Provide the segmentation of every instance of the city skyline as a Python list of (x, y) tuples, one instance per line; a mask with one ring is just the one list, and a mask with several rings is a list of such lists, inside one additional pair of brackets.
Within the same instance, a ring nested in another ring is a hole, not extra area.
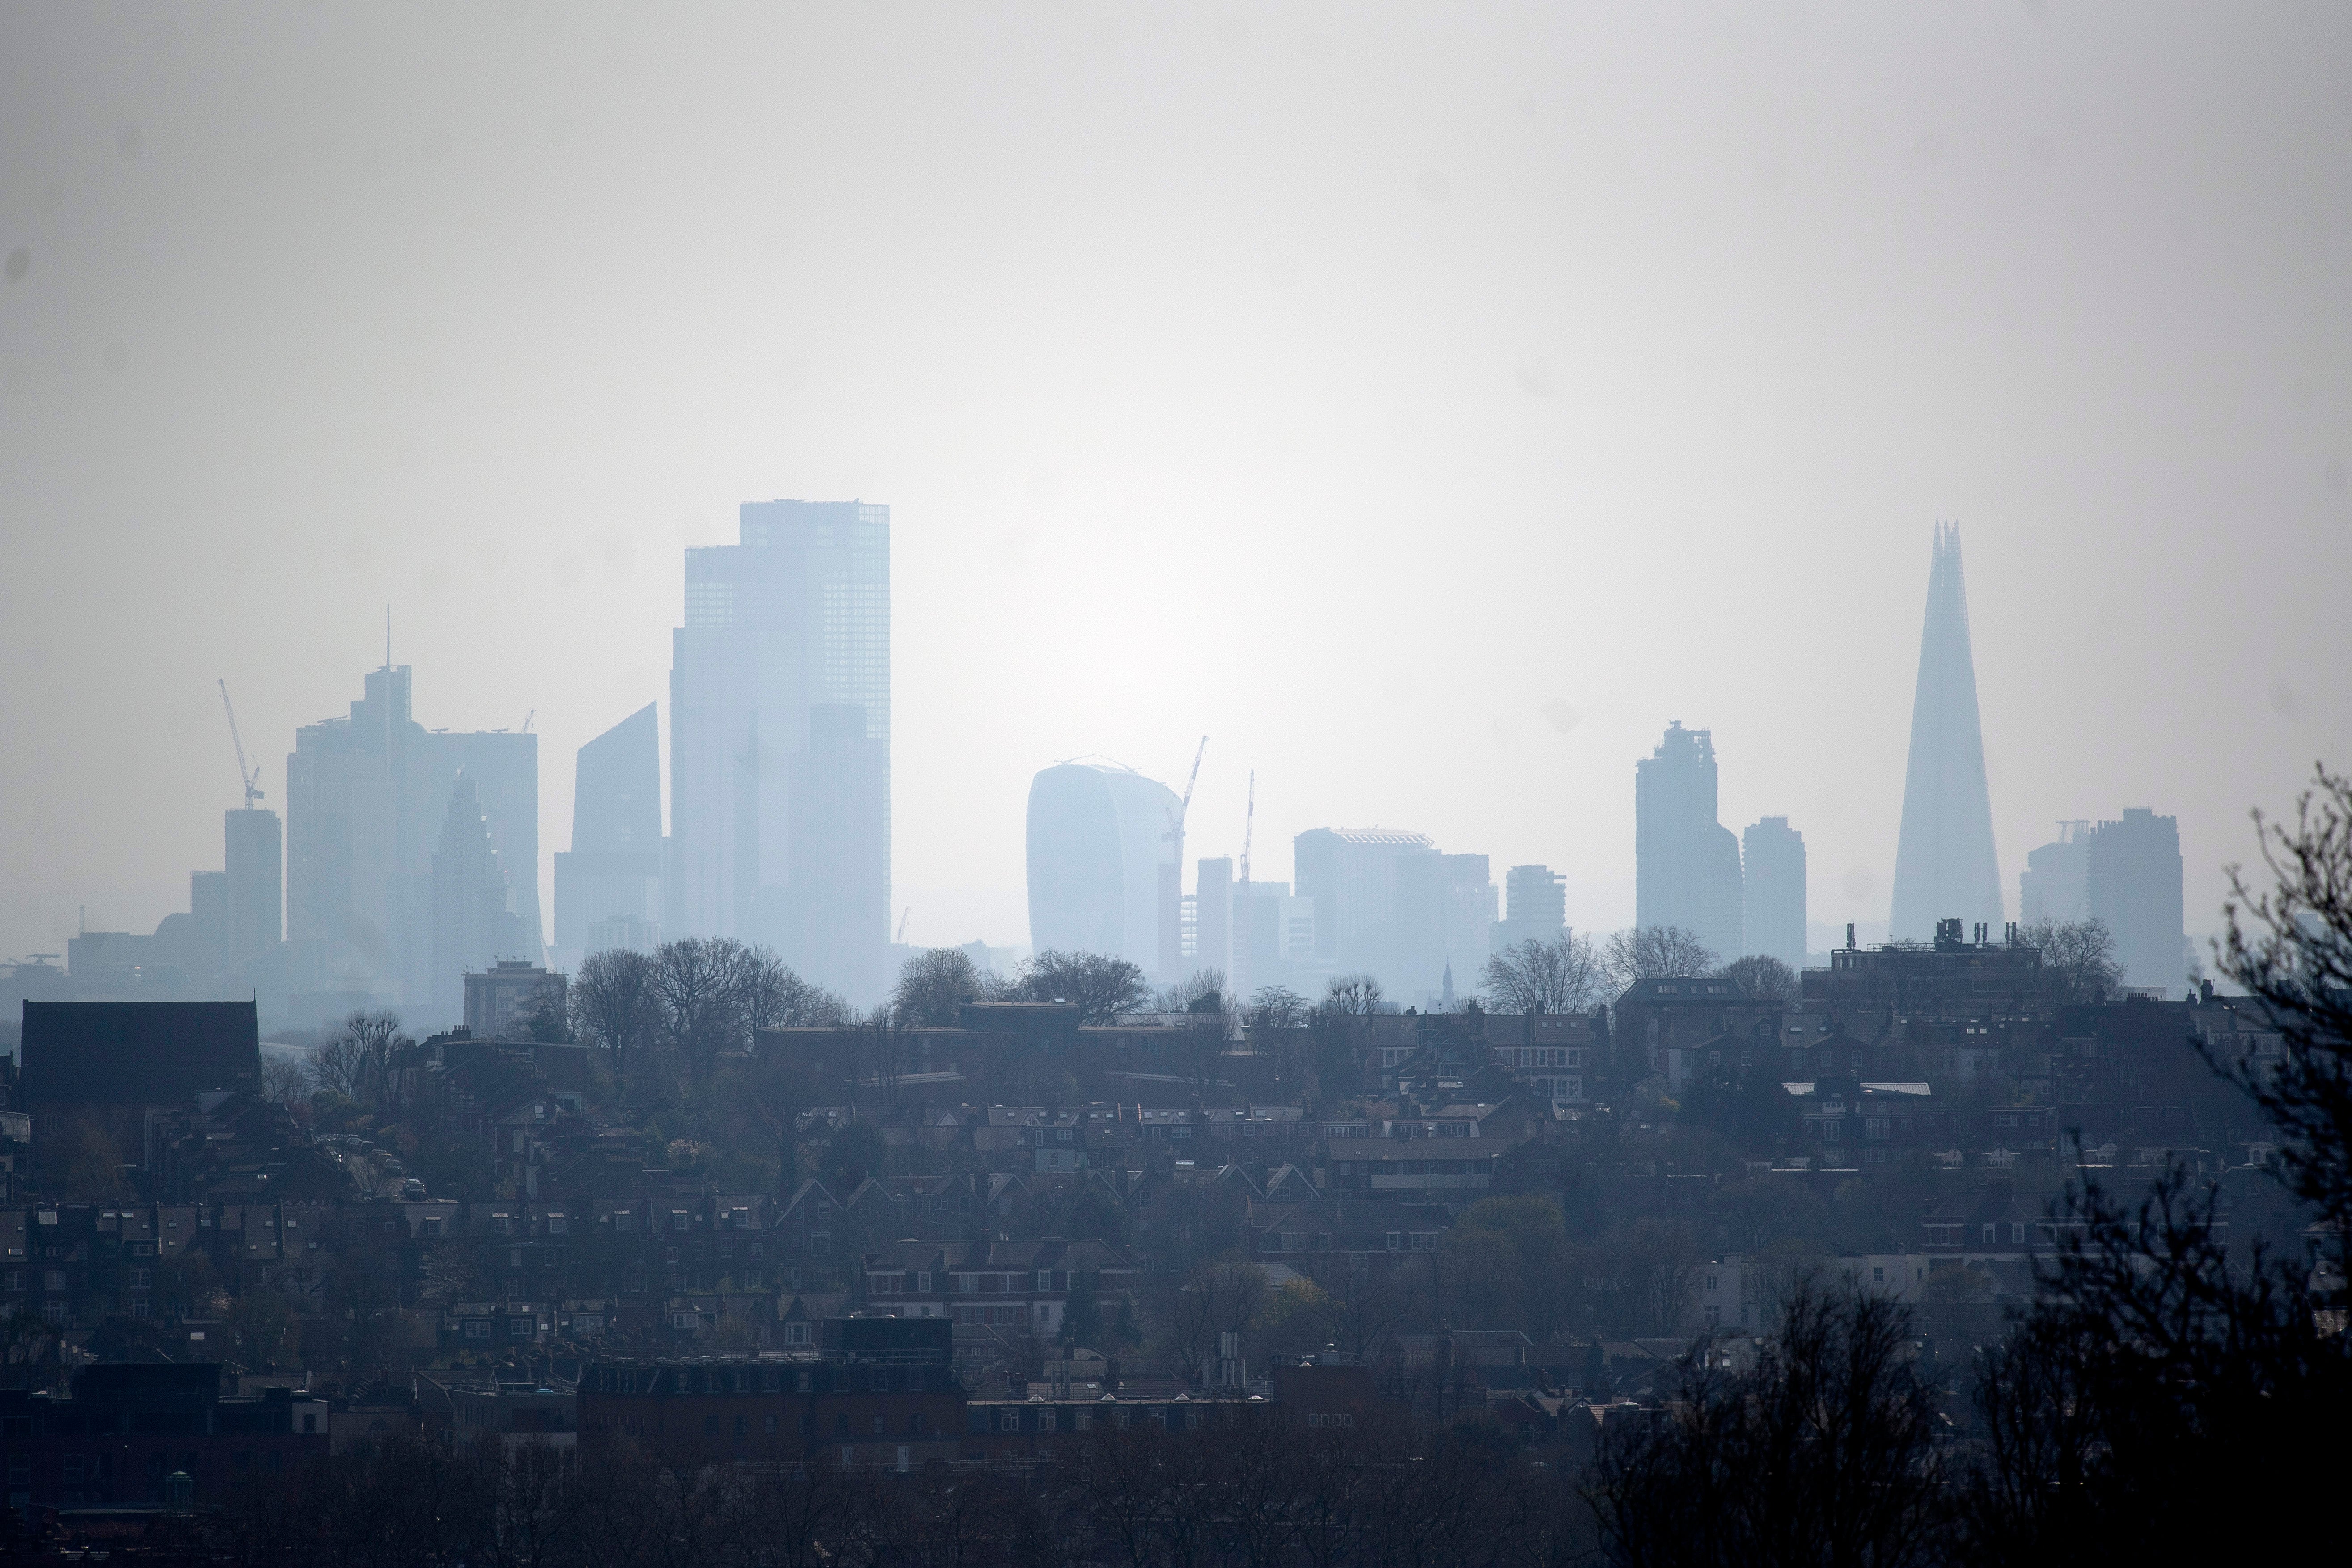
[[(2144, 804), (2180, 820), (2191, 932), (2210, 931), (2253, 802), (2285, 802), (2352, 729), (2347, 637), (2320, 596), (2352, 566), (2344, 342), (2352, 311), (2326, 258), (2340, 216), (2278, 195), (2341, 181), (2347, 149), (2300, 129), (2334, 94), (2326, 39), (2273, 16), (2226, 30), (2160, 7), (2128, 49), (2113, 17), (1937, 15), (1863, 36), (1845, 24), (1695, 54), (1622, 18), (1499, 20), (1500, 55), (1392, 16), (1360, 18), (1336, 66), (1282, 23), (1234, 45), (1195, 18), (1024, 52), (963, 17), (908, 41), (865, 19), (773, 21), (740, 47), (623, 18), (613, 34), (653, 79), (617, 95), (596, 62), (489, 19), (461, 79), (429, 108), (389, 86), (430, 68), (418, 42), (328, 16), (309, 41), (197, 28), (163, 52), (130, 19), (77, 14), (20, 52), (59, 61), (18, 103), (45, 131), (7, 141), (0, 253), (28, 258), (0, 296), (6, 500), (25, 535), (7, 588), (9, 841), (0, 952), (61, 952), (86, 905), (91, 925), (142, 931), (179, 906), (239, 795), (213, 679), (227, 676), (274, 805), (287, 740), (381, 659), (383, 606), (441, 725), (542, 736), (541, 832), (567, 844), (572, 752), (666, 688), (682, 547), (729, 543), (748, 497), (879, 495), (894, 507), (894, 907), (913, 942), (1014, 941), (1025, 921), (1020, 822), (1028, 777), (1052, 758), (1099, 752), (1179, 783), (1199, 734), (1216, 735), (1189, 819), (1188, 857), (1239, 852), (1248, 771), (1258, 773), (1258, 875), (1286, 879), (1286, 840), (1321, 823), (1404, 824), (1507, 865), (1553, 866), (1580, 930), (1630, 923), (1634, 879), (1622, 773), (1675, 714), (1709, 725), (1727, 757), (1723, 823), (1785, 814), (1806, 833), (1812, 921), (1886, 920), (1917, 634), (1917, 546), (1937, 515), (1966, 524), (1988, 764), (2005, 877), (2053, 823)], [(879, 57), (895, 62), (878, 87), (796, 67), (782, 109), (750, 61)], [(1251, 104), (1202, 137), (1167, 134), (1170, 91)], [(1036, 119), (1003, 119), (971, 59), (997, 60)], [(1089, 176), (1075, 148), (1099, 148), (1164, 202)], [(920, 213), (968, 213), (970, 247), (941, 247)], [(2162, 110), (2189, 91), (2217, 107), (2201, 131)], [(615, 201), (646, 215), (616, 238)]]

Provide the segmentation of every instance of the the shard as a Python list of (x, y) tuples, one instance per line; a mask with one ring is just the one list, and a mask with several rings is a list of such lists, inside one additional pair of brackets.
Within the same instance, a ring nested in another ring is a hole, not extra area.
[(1901, 939), (1930, 939), (1939, 920), (1958, 918), (1966, 931), (1979, 922), (1997, 929), (2002, 921), (2002, 901), (1991, 821), (1958, 525), (1937, 524), (1933, 552), (1891, 908), (1891, 934)]

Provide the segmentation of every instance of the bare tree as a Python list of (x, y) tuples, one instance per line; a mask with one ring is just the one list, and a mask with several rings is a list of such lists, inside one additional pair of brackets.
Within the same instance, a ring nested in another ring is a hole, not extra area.
[(1779, 1336), (1764, 1344), (1753, 1370), (1735, 1374), (1702, 1361), (1687, 1367), (1683, 1396), (1658, 1423), (1605, 1445), (1587, 1486), (1612, 1561), (1627, 1564), (1853, 1563), (1891, 1568), (1943, 1561), (1946, 1492), (1938, 1464), (1938, 1424), (1935, 1387), (1912, 1374), (1907, 1312), (1882, 1296), (1861, 1292), (1833, 1298), (1806, 1289), (1790, 1301)]
[(1601, 1003), (1605, 993), (1605, 973), (1591, 937), (1567, 930), (1549, 942), (1528, 938), (1492, 954), (1484, 964), (1480, 979), (1494, 1010), (1505, 1013), (1563, 1013), (1586, 1011)]
[(2021, 941), (2041, 950), (2041, 981), (2046, 997), (2058, 1005), (2100, 1002), (2119, 986), (2123, 973), (2111, 931), (2103, 921), (2095, 918), (2063, 922), (2045, 919), (2021, 930)]
[(1640, 979), (1702, 976), (1716, 973), (1722, 962), (1716, 953), (1705, 947), (1695, 933), (1680, 926), (1658, 926), (1618, 931), (1607, 940), (1601, 962), (1612, 984), (1620, 991)]
[(1321, 1006), (1325, 1012), (1342, 1016), (1361, 1016), (1397, 1012), (1395, 1005), (1387, 1001), (1379, 981), (1370, 974), (1334, 976), (1328, 982)]
[(968, 953), (957, 948), (936, 948), (915, 953), (905, 962), (893, 990), (891, 1013), (900, 1026), (921, 1025), (946, 1027), (956, 1025), (961, 1005), (981, 999), (992, 986)]
[(660, 1006), (661, 1031), (696, 1084), (706, 1082), (719, 1053), (738, 1042), (744, 1034), (743, 1007), (744, 979), (752, 963), (751, 950), (732, 938), (688, 938), (663, 944), (656, 956), (656, 992)]
[(1782, 960), (1768, 955), (1745, 955), (1722, 968), (1721, 976), (1738, 983), (1749, 999), (1769, 1005), (1794, 1006), (1801, 996), (1799, 976)]
[(298, 1103), (306, 1100), (311, 1091), (312, 1073), (304, 1060), (299, 1058), (274, 1054), (262, 1058), (260, 1079), (262, 1098), (279, 1103)]
[(755, 1035), (761, 1029), (830, 1026), (848, 1021), (852, 1014), (846, 1003), (838, 995), (804, 980), (780, 960), (772, 951), (763, 946), (749, 949), (740, 977), (744, 1025)]
[(389, 1088), (391, 1058), (395, 1051), (415, 1043), (400, 1030), (398, 1016), (391, 1012), (357, 1010), (347, 1016), (312, 1057), (312, 1071), (323, 1086), (356, 1101), (380, 1106)]
[(787, 1198), (800, 1182), (798, 1139), (802, 1116), (815, 1098), (815, 1076), (808, 1060), (787, 1048), (782, 1042), (790, 1037), (770, 1037), (725, 1081), (727, 1105), (776, 1150), (779, 1166), (778, 1193)]
[(1296, 1029), (1305, 1025), (1309, 1008), (1306, 998), (1295, 991), (1282, 985), (1266, 985), (1256, 988), (1250, 997), (1248, 1021), (1252, 1026), (1279, 1029)]
[(2282, 1168), (2293, 1190), (2333, 1223), (2339, 1254), (2352, 1230), (2352, 776), (2331, 773), (2322, 766), (2314, 787), (2299, 798), (2294, 827), (2255, 817), (2273, 889), (2250, 894), (2238, 868), (2231, 868), (2226, 937), (2217, 947), (2219, 967), (2254, 998), (2282, 1044), (2275, 1063), (2208, 1054), (2215, 1067), (2251, 1097), (2284, 1135)]
[(1121, 1014), (1136, 1011), (1150, 1000), (1150, 987), (1140, 968), (1129, 961), (1098, 953), (1047, 949), (1039, 951), (1023, 965), (1013, 992), (1021, 999), (1034, 1002), (1066, 1002), (1078, 1005), (1084, 1024), (1107, 1024)]
[(1167, 986), (1158, 997), (1158, 1009), (1164, 1013), (1187, 1013), (1208, 1010), (1222, 1010), (1226, 1002), (1224, 973), (1219, 969), (1204, 968)]
[(577, 1032), (606, 1051), (616, 1083), (625, 1087), (630, 1053), (643, 1046), (661, 1023), (658, 964), (651, 955), (625, 949), (611, 949), (588, 955), (570, 987), (570, 1006)]

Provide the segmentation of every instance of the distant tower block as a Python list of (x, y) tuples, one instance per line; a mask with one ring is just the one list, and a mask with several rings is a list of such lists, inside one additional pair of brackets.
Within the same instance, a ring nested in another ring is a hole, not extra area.
[(1938, 921), (1957, 917), (1966, 929), (1980, 921), (1998, 930), (2003, 920), (2003, 903), (1991, 822), (1958, 526), (1938, 524), (1934, 545), (1912, 726), (1906, 788), (1892, 898), (1891, 928), (1895, 937), (1925, 940), (1933, 936)]

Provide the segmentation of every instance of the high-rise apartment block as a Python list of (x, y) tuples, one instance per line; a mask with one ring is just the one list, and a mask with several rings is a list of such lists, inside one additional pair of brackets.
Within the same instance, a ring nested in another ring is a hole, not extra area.
[(2189, 962), (2185, 930), (2183, 868), (2177, 818), (2145, 808), (2126, 808), (2119, 820), (2062, 822), (2059, 839), (2031, 851), (2021, 881), (2021, 911), (2027, 923), (2098, 919), (2113, 935), (2125, 984), (2169, 992), (2185, 985)]
[(1162, 951), (1162, 927), (1174, 912), (1163, 899), (1164, 872), (1176, 853), (1172, 833), (1181, 802), (1169, 787), (1117, 764), (1071, 761), (1045, 769), (1034, 777), (1027, 803), (1026, 835), (1027, 889), (1032, 943), (1035, 950), (1085, 951), (1124, 958), (1161, 979)]
[(1937, 525), (1915, 697), (1904, 803), (1892, 897), (1891, 930), (1897, 939), (1929, 940), (1942, 920), (1958, 918), (1965, 930), (1979, 922), (1997, 929), (2002, 924), (2002, 897), (1992, 828), (1959, 540), (1956, 525)]
[(1542, 865), (1525, 865), (1510, 868), (1505, 880), (1505, 918), (1496, 925), (1493, 944), (1497, 949), (1529, 940), (1548, 942), (1558, 940), (1566, 931), (1565, 877)]
[(2113, 931), (2126, 985), (2171, 991), (2186, 986), (2189, 963), (2184, 914), (2183, 868), (2177, 817), (2155, 815), (2149, 808), (2126, 808), (2119, 821), (2101, 821), (2090, 835), (2086, 869), (2086, 896), (2090, 911)]
[(513, 949), (500, 955), (538, 961), (542, 939), (538, 889), (537, 737), (529, 733), (429, 731), (411, 717), (411, 668), (385, 666), (369, 673), (349, 715), (300, 728), (288, 762), (287, 927), (289, 939), (316, 944), (315, 970), (335, 989), (425, 1012), (425, 1022), (454, 1022), (459, 974), (436, 973), (435, 858), (453, 807), (458, 777), (466, 777), (477, 819), (503, 874)]
[(1807, 870), (1805, 845), (1801, 834), (1790, 828), (1786, 816), (1767, 816), (1748, 827), (1742, 836), (1744, 882), (1744, 954), (1771, 956), (1801, 973), (1804, 966), (1807, 922)]
[(679, 934), (726, 935), (771, 944), (809, 978), (861, 1000), (880, 994), (889, 934), (890, 819), (889, 516), (886, 505), (780, 500), (742, 505), (738, 543), (686, 552), (685, 625), (674, 633), (671, 690), (671, 833), (664, 923)]
[(1643, 928), (1679, 927), (1690, 931), (1723, 963), (1739, 956), (1745, 941), (1740, 841), (1717, 821), (1717, 767), (1709, 730), (1685, 730), (1677, 720), (1671, 724), (1653, 755), (1636, 763), (1636, 925)]
[[(657, 942), (662, 917), (662, 829), (656, 705), (649, 703), (581, 748), (577, 755), (571, 849), (554, 855), (555, 946), (569, 956), (619, 945), (642, 950)], [(595, 940), (624, 934), (623, 942)]]
[(282, 938), (282, 834), (278, 816), (272, 810), (250, 807), (225, 812), (226, 963), (232, 968), (247, 963), (275, 948)]
[(2085, 819), (2060, 823), (2058, 838), (2028, 852), (2026, 868), (2020, 877), (2020, 921), (2029, 925), (2046, 921), (2066, 923), (2084, 919), (2088, 915), (2087, 883), (2090, 823)]

